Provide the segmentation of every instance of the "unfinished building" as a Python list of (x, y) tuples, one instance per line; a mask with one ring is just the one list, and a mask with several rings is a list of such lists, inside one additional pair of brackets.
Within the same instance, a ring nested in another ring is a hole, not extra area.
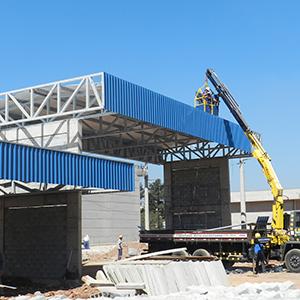
[[(228, 164), (228, 159), (246, 156), (250, 154), (250, 143), (238, 125), (113, 76), (106, 73), (98, 73), (90, 75), (13, 91), (0, 94), (0, 112), (1, 140), (6, 143), (19, 144), (36, 149), (49, 149), (58, 153), (85, 154), (87, 158), (92, 154), (156, 164), (165, 165), (166, 213), (167, 227), (176, 227), (189, 228), (197, 225), (201, 227), (227, 225), (230, 221), (230, 202)], [(39, 239), (38, 228), (42, 223), (40, 216), (31, 219), (39, 210), (17, 210), (16, 207), (43, 206), (57, 207), (57, 212), (52, 213), (51, 209), (40, 210), (41, 216), (56, 214), (60, 225), (62, 246), (59, 271), (74, 265), (80, 276), (82, 208), (89, 201), (95, 205), (101, 196), (96, 196), (89, 191), (100, 187), (80, 182), (52, 181), (53, 174), (69, 174), (72, 179), (71, 164), (63, 164), (60, 173), (52, 170), (51, 174), (31, 181), (14, 176), (11, 172), (2, 172), (0, 189), (2, 205), (1, 241), (3, 253), (13, 253), (17, 245), (10, 239), (13, 220), (18, 213), (30, 220), (30, 226), (22, 232), (24, 236), (36, 235), (36, 241), (32, 247), (40, 248), (44, 260), (50, 253), (42, 251), (44, 246), (43, 240)], [(100, 188), (122, 192), (134, 190), (128, 189), (128, 177), (124, 176), (124, 172), (109, 172), (110, 161), (106, 160), (107, 171), (93, 166), (87, 169), (87, 175), (92, 177), (99, 173), (104, 180)], [(127, 205), (122, 205), (122, 214), (126, 216), (118, 225), (127, 230), (124, 236), (137, 237), (139, 221), (139, 203), (137, 187)], [(105, 236), (115, 236), (117, 232), (114, 227), (115, 220), (108, 220), (98, 224), (99, 237), (102, 229), (105, 233), (104, 238), (98, 237), (97, 242), (105, 243)], [(19, 275), (17, 265), (28, 260), (27, 254), (20, 252), (10, 259), (8, 269), (11, 276)], [(59, 277), (60, 272), (47, 273), (42, 267), (41, 271), (48, 278)], [(35, 174), (41, 172), (41, 168), (48, 165), (42, 164), (31, 171)], [(90, 208), (95, 213), (94, 218), (101, 216), (94, 211), (101, 210), (101, 205)], [(138, 183), (132, 174), (130, 185), (135, 187)], [(12, 155), (13, 166), (18, 166), (18, 159)], [(113, 189), (105, 184), (119, 182)], [(36, 269), (42, 265), (38, 261), (32, 265)], [(136, 211), (137, 216), (127, 215), (131, 211)], [(110, 197), (106, 194), (106, 203), (110, 203)], [(50, 235), (47, 240), (57, 243)], [(14, 211), (6, 209), (15, 205)], [(77, 172), (83, 171), (78, 166)], [(111, 218), (117, 218), (116, 214)]]

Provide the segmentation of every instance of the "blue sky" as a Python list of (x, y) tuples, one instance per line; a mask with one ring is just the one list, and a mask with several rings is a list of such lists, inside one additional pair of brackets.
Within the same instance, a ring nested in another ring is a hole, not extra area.
[[(299, 19), (300, 1), (261, 1), (213, 0), (209, 1), (145, 0), (126, 1), (32, 0), (26, 1), (0, 0), (0, 30), (2, 43), (0, 59), (0, 93), (21, 88), (104, 71), (193, 106), (194, 93), (204, 82), (206, 68), (214, 69), (239, 103), (245, 119), (253, 130), (261, 133), (263, 137), (263, 145), (272, 159), (273, 166), (284, 188), (299, 188), (299, 115), (300, 61), (299, 57), (300, 41), (300, 23)], [(246, 190), (270, 189), (260, 169), (260, 165), (253, 159), (246, 161), (245, 170)], [(239, 190), (239, 169), (236, 161), (230, 161), (232, 190)], [(150, 178), (162, 177), (162, 169), (158, 167), (150, 167)], [(220, 116), (233, 121), (226, 107), (222, 103)]]

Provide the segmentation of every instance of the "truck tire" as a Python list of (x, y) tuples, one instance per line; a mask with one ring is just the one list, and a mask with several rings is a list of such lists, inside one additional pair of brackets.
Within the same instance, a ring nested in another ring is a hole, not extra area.
[(193, 252), (193, 256), (211, 256), (211, 255), (207, 250), (203, 249), (198, 249)]
[(189, 256), (188, 252), (184, 250), (180, 251), (174, 252), (173, 251), (172, 256), (179, 256), (184, 257)]
[(288, 270), (292, 272), (299, 273), (300, 273), (300, 250), (298, 249), (292, 249), (288, 251), (285, 256), (285, 264)]

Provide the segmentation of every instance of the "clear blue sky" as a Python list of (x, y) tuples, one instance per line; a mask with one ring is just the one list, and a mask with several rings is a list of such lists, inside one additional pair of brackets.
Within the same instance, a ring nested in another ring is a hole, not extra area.
[[(196, 91), (204, 82), (204, 74), (207, 68), (213, 68), (240, 104), (244, 117), (252, 129), (261, 133), (263, 137), (263, 144), (272, 159), (273, 166), (284, 188), (300, 188), (299, 172), (300, 168), (299, 151), (299, 108), (300, 64), (299, 60), (300, 38), (300, 1), (281, 1), (271, 0), (259, 1), (215, 0), (205, 1), (197, 0), (179, 1), (175, 0), (123, 1), (32, 0), (28, 1), (0, 0), (1, 17), (0, 22), (1, 42), (0, 59), (0, 92), (51, 82), (104, 71), (191, 105)], [(255, 160), (251, 159), (245, 164), (246, 190), (269, 189), (260, 167)], [(230, 161), (232, 191), (239, 189), (239, 169), (236, 161)], [(234, 121), (224, 104), (221, 104), (221, 117)], [(161, 168), (150, 168), (150, 179), (162, 175)]]

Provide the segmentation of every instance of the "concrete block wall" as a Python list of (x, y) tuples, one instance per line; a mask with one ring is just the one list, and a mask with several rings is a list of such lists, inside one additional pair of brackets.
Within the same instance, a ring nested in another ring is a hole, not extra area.
[(69, 259), (70, 259), (70, 270), (77, 269), (79, 276), (81, 272), (81, 195), (77, 192), (65, 193), (13, 196), (1, 197), (1, 210), (0, 215), (5, 216), (0, 224), (2, 236), (1, 237), (1, 251), (4, 251), (6, 262), (4, 276), (15, 276), (40, 279), (55, 279), (64, 277)]
[(139, 177), (135, 176), (135, 191), (131, 192), (106, 192), (91, 194), (86, 194), (82, 195), (82, 236), (89, 235), (91, 245), (110, 244), (116, 244), (120, 234), (123, 234), (123, 242), (136, 242), (140, 239), (138, 235), (139, 231), (138, 227), (140, 224), (140, 204)]
[(5, 275), (12, 276), (30, 277), (34, 274), (38, 278), (60, 278), (64, 276), (66, 268), (66, 226), (67, 220), (66, 205), (59, 207), (31, 207), (17, 208), (13, 209), (9, 208), (5, 208), (5, 216), (6, 220), (4, 230), (5, 234), (4, 239), (6, 264)]
[(205, 161), (198, 160), (183, 162), (174, 162), (165, 164), (164, 168), (165, 190), (166, 220), (166, 229), (192, 229), (211, 228), (230, 224), (230, 195), (229, 176), (228, 159), (219, 159), (203, 160)]

